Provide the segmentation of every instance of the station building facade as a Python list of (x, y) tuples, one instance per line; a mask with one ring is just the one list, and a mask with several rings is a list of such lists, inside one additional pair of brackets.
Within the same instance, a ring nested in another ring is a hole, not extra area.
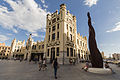
[(61, 4), (60, 7), (60, 11), (56, 10), (53, 14), (48, 14), (47, 17), (46, 30), (46, 34), (44, 42), (45, 47), (44, 49), (44, 53), (46, 53), (46, 58), (50, 60), (52, 62), (56, 57), (58, 60), (58, 61), (64, 64), (64, 63), (68, 63), (70, 58), (77, 58), (78, 60), (81, 59), (86, 59), (84, 58), (88, 59), (86, 55), (88, 50), (87, 47), (87, 37), (83, 37), (78, 33), (77, 32), (76, 17), (74, 15), (70, 14), (69, 10), (66, 9), (66, 5), (65, 4)]
[[(71, 59), (75, 59), (78, 60), (78, 61), (82, 59), (85, 60), (89, 60), (89, 55), (87, 45), (87, 38), (86, 36), (84, 37), (79, 34), (81, 33), (77, 33), (76, 17), (69, 12), (70, 11), (66, 9), (66, 5), (61, 3), (59, 13), (57, 9), (54, 13), (50, 14), (47, 14), (46, 19), (46, 33), (44, 41), (38, 42), (40, 41), (34, 42), (32, 38), (32, 34), (30, 34), (28, 39), (26, 43), (26, 45), (27, 46), (21, 48), (21, 53), (22, 55), (22, 50), (23, 52), (25, 61), (26, 60), (32, 60), (36, 58), (37, 58), (37, 60), (41, 59), (46, 58), (48, 62), (52, 62), (55, 58), (57, 58), (59, 63), (63, 64), (65, 63), (69, 63), (70, 58)], [(23, 48), (23, 50), (22, 49)]]

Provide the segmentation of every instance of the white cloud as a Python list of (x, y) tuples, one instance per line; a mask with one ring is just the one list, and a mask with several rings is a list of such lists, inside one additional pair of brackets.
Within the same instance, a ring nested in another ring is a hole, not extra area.
[[(27, 31), (33, 33), (34, 31), (34, 33), (40, 30), (45, 29), (46, 25), (46, 15), (50, 12), (48, 12), (40, 7), (39, 3), (38, 5), (34, 0), (15, 0), (17, 1), (9, 0), (3, 0), (5, 1), (9, 4), (12, 9), (12, 11), (8, 11), (8, 8), (4, 6), (0, 5), (0, 25), (5, 28), (8, 29), (14, 30), (12, 31), (16, 33), (19, 32), (15, 29), (18, 28), (19, 30), (19, 28)], [(45, 0), (41, 0), (43, 1)]]
[[(32, 33), (32, 37), (40, 37), (38, 38), (44, 39), (45, 37), (45, 35), (40, 34), (36, 33)], [(28, 32), (26, 35), (27, 36), (29, 36)]]
[(120, 29), (120, 22), (119, 22), (115, 24), (115, 28), (112, 29), (105, 32), (112, 32), (119, 31)]
[(8, 36), (12, 36), (14, 34), (8, 33), (7, 34)]
[(38, 34), (36, 33), (32, 33), (33, 38), (34, 37), (38, 37)]
[(92, 23), (93, 24), (95, 24), (94, 20)]
[(45, 0), (41, 0), (41, 1), (44, 5), (45, 1)]
[(97, 4), (98, 0), (84, 0), (85, 5), (88, 5), (90, 7)]
[(44, 4), (43, 7), (48, 8), (48, 6)]
[(3, 42), (9, 39), (8, 37), (4, 35), (0, 35), (0, 41)]
[(48, 7), (45, 3), (45, 0), (41, 0), (42, 4), (43, 2), (43, 7), (45, 8), (49, 8)]

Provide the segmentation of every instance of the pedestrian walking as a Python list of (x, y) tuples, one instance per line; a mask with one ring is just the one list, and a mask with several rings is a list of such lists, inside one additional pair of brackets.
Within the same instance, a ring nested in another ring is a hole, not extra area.
[(73, 57), (73, 65), (75, 65), (76, 61), (75, 57), (74, 59)]
[(114, 75), (115, 73), (111, 67), (109, 65), (107, 61), (105, 64), (105, 68), (109, 68), (112, 72)]
[(46, 70), (47, 68), (46, 59), (44, 57), (43, 64), (43, 70)]
[(73, 62), (73, 61), (70, 57), (69, 62), (71, 65)]
[(20, 56), (20, 61), (21, 63), (22, 59)]
[(89, 63), (87, 61), (85, 65), (82, 69), (84, 69), (87, 73), (87, 71), (89, 67)]
[(57, 78), (57, 69), (59, 68), (58, 65), (57, 58), (53, 61), (53, 65), (52, 63), (54, 70), (54, 74), (56, 80)]
[(39, 63), (39, 72), (42, 68), (42, 60), (40, 58), (38, 65)]
[(34, 58), (35, 64), (37, 64), (37, 58)]

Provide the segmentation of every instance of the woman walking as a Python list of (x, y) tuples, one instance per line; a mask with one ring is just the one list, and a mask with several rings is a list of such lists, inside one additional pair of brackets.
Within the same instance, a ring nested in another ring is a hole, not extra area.
[(55, 79), (57, 79), (57, 73), (58, 65), (57, 58), (53, 61), (54, 73)]

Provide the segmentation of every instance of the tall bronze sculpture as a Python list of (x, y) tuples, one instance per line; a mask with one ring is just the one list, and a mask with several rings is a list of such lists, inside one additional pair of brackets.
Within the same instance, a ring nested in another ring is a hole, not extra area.
[(103, 68), (103, 60), (100, 52), (98, 48), (97, 47), (96, 41), (95, 38), (95, 31), (92, 25), (91, 20), (90, 13), (89, 12), (87, 13), (88, 19), (89, 33), (89, 43), (90, 57), (91, 63), (93, 68)]

